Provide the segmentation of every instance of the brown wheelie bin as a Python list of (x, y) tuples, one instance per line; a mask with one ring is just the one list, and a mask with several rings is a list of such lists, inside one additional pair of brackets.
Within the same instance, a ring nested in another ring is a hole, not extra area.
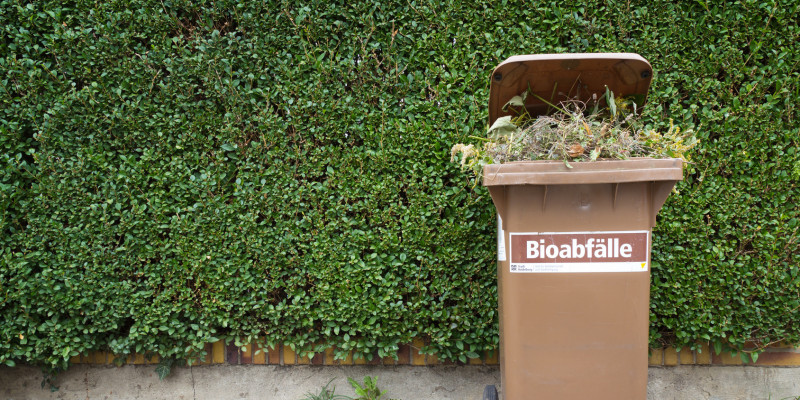
[[(570, 168), (562, 161), (535, 161), (488, 165), (484, 168), (483, 183), (489, 190), (498, 213), (498, 286), (500, 329), (500, 355), (503, 397), (508, 400), (535, 399), (646, 399), (647, 384), (651, 231), (657, 214), (677, 181), (682, 179), (682, 159), (635, 159), (572, 163)], [(543, 98), (557, 101), (569, 98), (587, 101), (605, 93), (606, 86), (619, 97), (633, 97), (642, 106), (648, 90), (652, 71), (648, 62), (633, 53), (514, 56), (501, 63), (491, 75), (490, 122), (506, 114), (501, 109), (511, 98), (529, 88)], [(529, 95), (526, 107), (531, 115), (547, 112), (547, 104)]]

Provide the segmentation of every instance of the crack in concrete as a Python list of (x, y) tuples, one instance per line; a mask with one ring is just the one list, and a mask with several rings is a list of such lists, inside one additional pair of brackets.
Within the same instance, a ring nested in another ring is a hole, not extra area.
[(192, 384), (193, 396), (193, 400), (197, 400), (196, 396), (195, 385), (195, 381), (193, 373), (193, 366), (190, 365), (190, 371)]
[(86, 369), (85, 372), (84, 381), (86, 388), (86, 400), (90, 400), (89, 391), (88, 373), (88, 369)]

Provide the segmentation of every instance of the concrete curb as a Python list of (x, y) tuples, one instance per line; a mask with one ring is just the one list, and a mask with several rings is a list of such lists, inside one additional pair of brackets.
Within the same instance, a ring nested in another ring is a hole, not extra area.
[[(424, 367), (402, 366), (291, 366), (249, 365), (216, 365), (176, 368), (163, 382), (158, 379), (154, 366), (127, 365), (122, 367), (78, 365), (59, 375), (56, 384), (60, 390), (53, 392), (41, 388), (42, 374), (38, 368), (21, 366), (13, 368), (0, 367), (0, 398), (13, 400), (34, 399), (94, 400), (101, 399), (254, 399), (301, 400), (309, 393), (318, 394), (323, 386), (331, 380), (337, 394), (355, 396), (347, 381), (347, 376), (361, 381), (366, 376), (377, 377), (379, 387), (386, 391), (385, 399), (420, 400), (480, 400), (485, 385), (492, 384), (499, 385), (499, 366), (442, 366)], [(800, 394), (800, 367), (715, 366), (649, 367), (648, 400), (740, 400), (776, 400), (797, 399)]]
[(449, 399), (480, 399), (486, 385), (499, 383), (499, 367), (471, 366), (446, 366), (424, 367), (402, 366), (294, 366), (288, 367), (260, 365), (219, 365), (176, 368), (163, 382), (158, 379), (154, 366), (127, 366), (119, 367), (78, 365), (59, 375), (56, 384), (59, 388), (55, 393), (41, 387), (42, 375), (39, 369), (31, 367), (0, 368), (0, 397), (13, 400), (36, 399), (94, 400), (99, 399), (255, 399), (298, 400), (304, 398), (308, 393), (319, 394), (323, 386), (333, 379), (331, 387), (336, 386), (336, 394), (355, 395), (347, 381), (347, 376), (362, 381), (365, 376), (377, 377), (378, 387), (387, 392), (383, 399)]

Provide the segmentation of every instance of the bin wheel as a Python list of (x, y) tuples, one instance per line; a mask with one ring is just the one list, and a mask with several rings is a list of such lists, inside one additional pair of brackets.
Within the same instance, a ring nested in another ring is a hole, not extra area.
[(498, 395), (496, 387), (493, 385), (487, 385), (484, 390), (483, 399), (484, 400), (498, 400)]

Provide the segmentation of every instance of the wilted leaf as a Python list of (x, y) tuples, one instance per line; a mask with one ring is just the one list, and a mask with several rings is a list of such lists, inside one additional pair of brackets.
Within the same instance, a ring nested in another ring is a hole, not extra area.
[(501, 136), (507, 136), (513, 133), (519, 129), (511, 120), (511, 116), (505, 116), (497, 119), (488, 130), (488, 135)]
[(503, 112), (507, 112), (509, 106), (520, 107), (524, 107), (525, 105), (525, 98), (527, 94), (527, 91), (520, 95), (516, 95), (511, 98), (502, 108)]
[(572, 144), (568, 150), (568, 155), (571, 157), (577, 157), (581, 156), (584, 152), (584, 148), (581, 144), (578, 143)]

